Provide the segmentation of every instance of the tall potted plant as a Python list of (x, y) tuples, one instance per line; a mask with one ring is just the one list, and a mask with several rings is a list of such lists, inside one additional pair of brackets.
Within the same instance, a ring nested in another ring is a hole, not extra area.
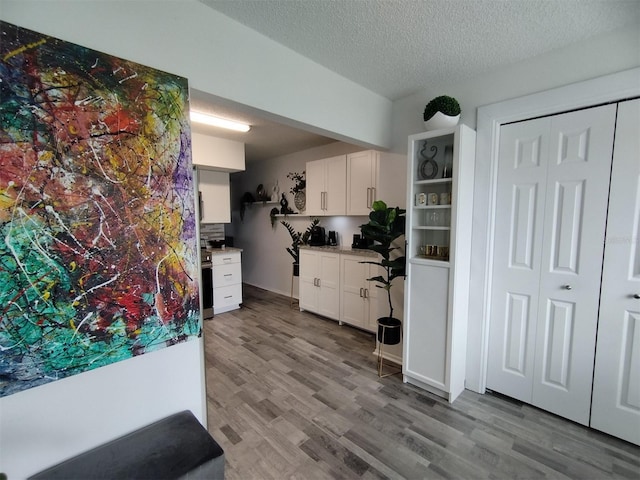
[(308, 242), (312, 229), (319, 223), (320, 219), (316, 218), (311, 221), (311, 222), (304, 233), (296, 231), (291, 224), (284, 220), (280, 222), (286, 228), (290, 235), (292, 242), (291, 247), (286, 247), (286, 251), (291, 255), (294, 261), (293, 264), (293, 276), (299, 276), (299, 246)]
[[(378, 319), (379, 326), (378, 331), (378, 341), (382, 341), (382, 326), (393, 327), (400, 327), (401, 321), (393, 317), (393, 306), (391, 294), (392, 283), (394, 279), (400, 276), (404, 277), (406, 264), (404, 254), (391, 259), (391, 253), (399, 248), (392, 245), (394, 241), (405, 234), (406, 211), (397, 207), (388, 207), (384, 201), (378, 200), (373, 203), (368, 223), (360, 226), (362, 237), (373, 243), (369, 248), (382, 256), (379, 262), (369, 261), (361, 262), (380, 266), (384, 271), (384, 275), (380, 275), (367, 279), (376, 282), (376, 287), (386, 290), (389, 307), (389, 316)], [(397, 344), (400, 340), (400, 328), (391, 328), (388, 336), (384, 339), (386, 344)]]

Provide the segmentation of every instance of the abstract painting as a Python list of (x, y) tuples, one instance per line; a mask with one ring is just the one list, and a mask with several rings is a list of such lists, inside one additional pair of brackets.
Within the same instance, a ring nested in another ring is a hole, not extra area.
[(196, 224), (188, 108), (188, 87), (186, 79), (0, 21), (0, 397), (196, 338), (201, 335)]

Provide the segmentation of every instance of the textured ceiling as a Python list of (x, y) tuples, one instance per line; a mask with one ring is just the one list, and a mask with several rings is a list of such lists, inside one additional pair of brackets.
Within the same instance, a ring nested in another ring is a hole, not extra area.
[(500, 66), (511, 64), (594, 36), (633, 24), (640, 24), (640, 1), (636, 0), (199, 0), (210, 7), (343, 76), (393, 101), (429, 86), (438, 86), (467, 79)]
[[(640, 28), (640, 0), (198, 0), (206, 5), (368, 89), (393, 100), (430, 87), (434, 88), (472, 78), (483, 73), (607, 32), (635, 24)], [(283, 125), (281, 121), (194, 92), (191, 102), (200, 109), (228, 117), (246, 120), (254, 126), (247, 135), (193, 125), (194, 131), (245, 142), (247, 162), (272, 158), (330, 142), (334, 140)]]

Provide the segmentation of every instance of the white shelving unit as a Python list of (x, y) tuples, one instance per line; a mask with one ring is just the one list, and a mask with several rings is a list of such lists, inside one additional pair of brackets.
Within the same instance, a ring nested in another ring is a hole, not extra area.
[(408, 148), (407, 221), (407, 280), (405, 290), (404, 350), (403, 380), (445, 397), (451, 402), (464, 390), (471, 240), (471, 234), (475, 141), (475, 132), (462, 124), (455, 128), (422, 133), (410, 136)]

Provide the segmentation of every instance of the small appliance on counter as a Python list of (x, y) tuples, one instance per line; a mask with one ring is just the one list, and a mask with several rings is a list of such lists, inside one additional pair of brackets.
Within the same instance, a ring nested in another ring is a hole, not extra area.
[(363, 237), (359, 234), (354, 234), (353, 237), (353, 242), (351, 246), (352, 249), (367, 249), (372, 245), (371, 241)]
[(311, 233), (309, 241), (309, 245), (314, 246), (324, 246), (326, 243), (325, 231), (324, 227), (314, 226), (311, 231)]
[(328, 242), (327, 244), (331, 246), (336, 246), (337, 244), (337, 236), (336, 231), (329, 231), (328, 236)]

